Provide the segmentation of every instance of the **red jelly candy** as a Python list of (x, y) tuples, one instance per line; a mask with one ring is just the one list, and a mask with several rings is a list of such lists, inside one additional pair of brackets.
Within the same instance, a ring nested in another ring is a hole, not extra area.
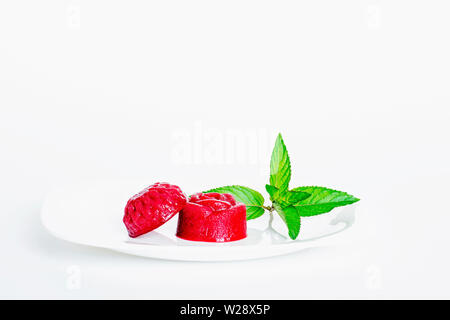
[(189, 201), (180, 213), (178, 220), (177, 237), (187, 240), (210, 242), (225, 242), (239, 240), (245, 238), (247, 234), (246, 212), (246, 208), (244, 204), (236, 202), (233, 196), (229, 194), (211, 193), (199, 193), (190, 197)]
[(153, 230), (157, 228), (169, 220), (185, 206), (187, 198), (178, 186), (167, 184), (169, 183), (155, 183), (129, 199), (125, 208), (125, 213), (123, 221), (128, 231), (129, 236), (133, 238)]

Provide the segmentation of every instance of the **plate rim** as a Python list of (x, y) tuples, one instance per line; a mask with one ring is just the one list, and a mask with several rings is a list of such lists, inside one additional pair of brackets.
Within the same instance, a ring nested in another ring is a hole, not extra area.
[[(45, 229), (54, 237), (68, 242), (86, 246), (100, 248), (135, 256), (176, 261), (201, 261), (205, 262), (212, 261), (235, 261), (274, 257), (303, 250), (308, 248), (331, 245), (337, 245), (344, 239), (352, 235), (349, 229), (354, 229), (355, 223), (347, 225), (342, 229), (336, 232), (317, 239), (299, 240), (291, 240), (285, 243), (257, 244), (242, 246), (226, 246), (226, 243), (218, 243), (218, 246), (203, 246), (187, 245), (183, 246), (169, 245), (154, 245), (143, 243), (127, 243), (119, 241), (115, 242), (107, 241), (104, 242), (100, 241), (94, 242), (84, 241), (79, 238), (75, 238), (59, 232), (49, 225), (49, 204), (57, 191), (66, 190), (65, 188), (58, 188), (47, 193), (40, 212), (40, 220)], [(251, 254), (247, 257), (241, 256), (242, 252), (248, 253), (250, 248), (256, 248), (264, 247), (272, 250), (258, 250), (258, 254)], [(206, 259), (198, 257), (199, 254), (204, 255), (207, 253), (214, 254)], [(180, 253), (180, 250), (184, 252), (177, 257), (170, 256), (176, 252)], [(218, 250), (225, 256), (221, 257), (215, 254)], [(68, 185), (74, 187), (79, 184)], [(144, 253), (142, 248), (146, 248)], [(353, 205), (354, 209), (358, 206)], [(164, 250), (167, 252), (160, 252)]]

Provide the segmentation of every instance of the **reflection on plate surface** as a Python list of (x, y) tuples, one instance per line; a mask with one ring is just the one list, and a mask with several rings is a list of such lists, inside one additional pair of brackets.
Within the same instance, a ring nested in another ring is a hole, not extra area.
[[(311, 217), (303, 218), (299, 238), (294, 241), (288, 238), (287, 230), (279, 217), (271, 219), (268, 214), (257, 219), (248, 221), (248, 235), (246, 239), (224, 243), (210, 243), (191, 241), (180, 239), (175, 236), (177, 220), (176, 216), (158, 229), (136, 238), (129, 238), (122, 221), (124, 207), (130, 195), (136, 190), (140, 190), (145, 184), (141, 182), (109, 181), (105, 182), (97, 181), (57, 188), (47, 196), (41, 215), (42, 223), (50, 233), (57, 237), (74, 243), (105, 248), (129, 254), (153, 258), (190, 261), (223, 261), (242, 260), (275, 256), (298, 251), (307, 248), (327, 245), (337, 245), (345, 241), (350, 242), (348, 238), (352, 236), (352, 231), (344, 232), (355, 224), (355, 211), (357, 206), (353, 205), (348, 207), (338, 208), (329, 213)], [(198, 190), (197, 185), (191, 190)]]
[(274, 229), (269, 220), (269, 225), (266, 229), (262, 230), (249, 227), (247, 232), (247, 236), (245, 239), (223, 243), (214, 243), (208, 242), (192, 241), (181, 239), (175, 236), (171, 237), (162, 234), (157, 231), (153, 231), (136, 238), (129, 238), (125, 240), (126, 243), (131, 244), (147, 245), (170, 246), (238, 246), (261, 245), (277, 245), (295, 242), (304, 242), (316, 240), (336, 234), (344, 231), (351, 226), (352, 226), (355, 220), (355, 211), (354, 207), (345, 207), (328, 223), (332, 226), (337, 226), (337, 229), (330, 229), (327, 233), (319, 234), (311, 238), (300, 238), (295, 240), (291, 240)]

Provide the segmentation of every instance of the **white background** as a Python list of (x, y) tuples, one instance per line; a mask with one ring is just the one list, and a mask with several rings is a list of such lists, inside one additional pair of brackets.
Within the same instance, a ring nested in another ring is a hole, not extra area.
[[(413, 298), (450, 298), (449, 214), (448, 210), (450, 90), (449, 1), (246, 1), (103, 1), (7, 1), (0, 2), (0, 255), (0, 298)], [(359, 205), (369, 226), (351, 246), (318, 248), (282, 257), (231, 263), (184, 263), (139, 258), (64, 242), (49, 235), (40, 224), (40, 209), (46, 192), (60, 184), (82, 179), (123, 179), (159, 176), (176, 177), (175, 185), (195, 180), (205, 186), (244, 184), (264, 191), (273, 133), (282, 132), (293, 162), (292, 186), (316, 184), (342, 189), (361, 198)], [(257, 159), (248, 155), (238, 160), (241, 151), (237, 146), (222, 150), (236, 157), (223, 162), (221, 156), (210, 158), (204, 151), (212, 146), (207, 137), (227, 137), (231, 132), (259, 134)], [(180, 146), (187, 146), (194, 156), (177, 157)], [(187, 140), (177, 140), (181, 132)]]

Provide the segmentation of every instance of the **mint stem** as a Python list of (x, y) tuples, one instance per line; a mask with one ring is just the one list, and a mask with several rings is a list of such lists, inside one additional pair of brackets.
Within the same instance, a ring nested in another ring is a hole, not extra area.
[(262, 208), (263, 208), (271, 213), (272, 211), (273, 213), (274, 209), (273, 204), (271, 207), (267, 206), (262, 206)]
[(272, 211), (270, 211), (269, 214), (269, 222), (268, 224), (270, 229), (272, 229), (273, 215)]

